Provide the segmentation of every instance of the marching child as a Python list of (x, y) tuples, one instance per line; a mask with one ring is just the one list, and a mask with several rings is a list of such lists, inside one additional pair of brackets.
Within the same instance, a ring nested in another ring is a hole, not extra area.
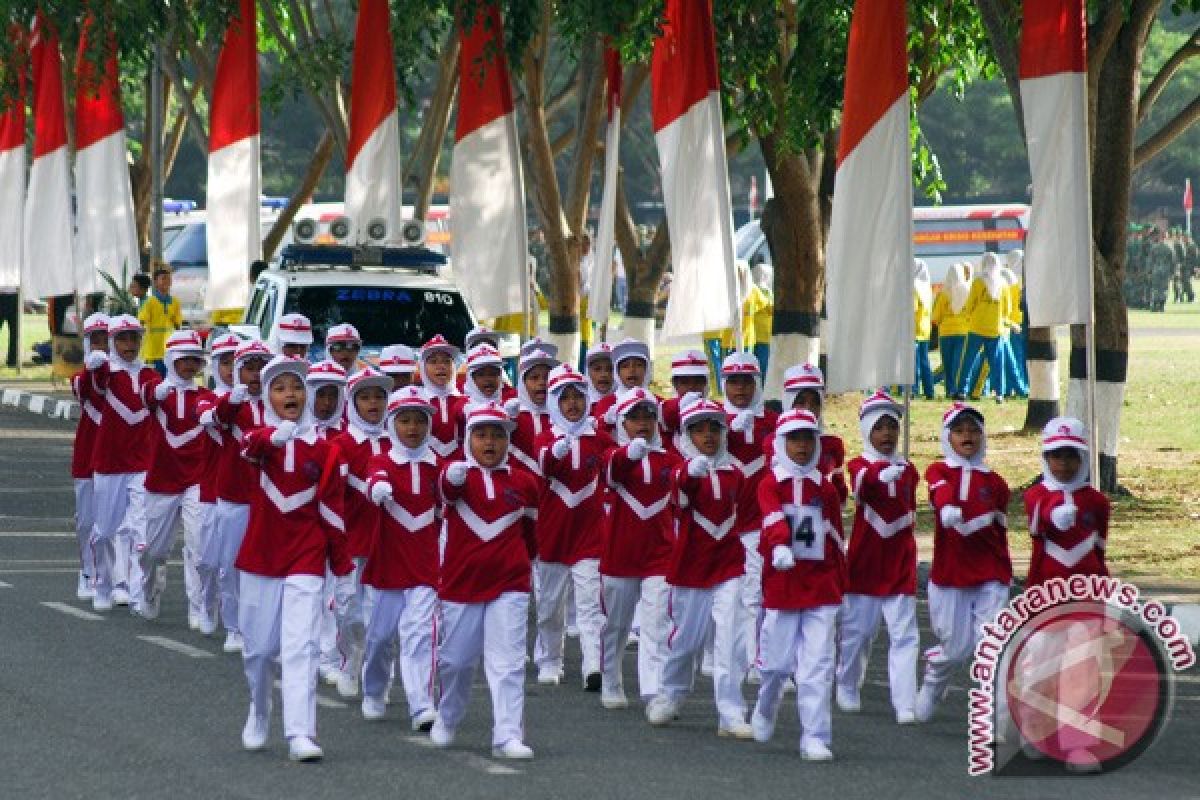
[(770, 740), (774, 730), (785, 681), (794, 674), (797, 691), (797, 705), (801, 726), (800, 753), (804, 760), (825, 761), (832, 760), (830, 696), (834, 677), (836, 620), (846, 582), (839, 497), (832, 485), (819, 469), (819, 422), (809, 411), (794, 410), (779, 417), (772, 471), (759, 485), (758, 495), (765, 518), (759, 549), (764, 560), (763, 583), (764, 615), (760, 639), (762, 683), (752, 718), (753, 737), (762, 743)]
[(380, 355), (379, 364), (380, 371), (392, 378), (392, 391), (411, 385), (415, 379), (417, 366), (415, 354), (410, 347), (400, 344), (395, 344), (383, 348)]
[(679, 418), (680, 414), (680, 406), (686, 396), (692, 394), (702, 397), (709, 397), (709, 374), (708, 363), (702, 352), (694, 350), (689, 350), (673, 358), (671, 366), (671, 382), (675, 396), (662, 401), (660, 412), (663, 437), (666, 443), (673, 449), (678, 450), (678, 439), (681, 434)]
[(328, 359), (312, 365), (305, 378), (309, 407), (317, 435), (324, 439), (330, 439), (340, 434), (346, 427), (346, 393), (347, 373), (341, 365), (332, 360)]
[(538, 510), (537, 540), (538, 548), (537, 636), (534, 651), (539, 683), (553, 685), (561, 681), (568, 583), (574, 587), (576, 618), (579, 624), (583, 687), (590, 692), (601, 690), (601, 657), (600, 634), (603, 623), (599, 566), (604, 508), (602, 492), (598, 491), (602, 461), (613, 441), (605, 434), (596, 430), (596, 422), (589, 414), (585, 377), (564, 363), (549, 373), (547, 408), (552, 425), (535, 440), (539, 471), (547, 483)]
[(644, 342), (630, 338), (626, 338), (612, 347), (612, 359), (616, 376), (616, 391), (597, 402), (592, 408), (592, 413), (605, 431), (612, 436), (615, 426), (615, 416), (609, 413), (619, 398), (628, 390), (637, 387), (649, 390), (651, 379), (651, 360), (649, 348)]
[[(815, 416), (821, 425), (819, 469), (835, 486), (842, 504), (846, 503), (849, 493), (845, 477), (845, 445), (839, 436), (824, 431), (822, 414), (825, 391), (825, 384), (822, 371), (814, 365), (803, 364), (791, 367), (784, 373), (783, 410), (800, 409), (807, 410)], [(774, 455), (770, 449), (774, 442), (768, 439), (768, 456)]]
[(342, 323), (329, 327), (325, 339), (327, 358), (338, 364), (345, 372), (348, 377), (353, 375), (366, 366), (358, 357), (362, 346), (361, 337), (354, 325), (347, 323)]
[(558, 363), (546, 350), (532, 349), (522, 354), (518, 368), (517, 397), (506, 402), (503, 407), (517, 424), (512, 433), (508, 456), (537, 478), (541, 476), (535, 443), (542, 433), (550, 428), (551, 421), (547, 406), (547, 389), (549, 373)]
[(268, 737), (272, 687), (277, 659), (281, 668), (284, 731), (291, 761), (312, 761), (324, 756), (316, 740), (317, 633), (327, 567), (347, 582), (354, 566), (347, 553), (342, 514), (342, 490), (337, 455), (333, 445), (317, 436), (306, 400), (306, 361), (278, 355), (261, 372), (265, 398), (264, 426), (246, 434), (243, 440), (243, 456), (257, 464), (261, 478), (256, 483), (246, 535), (235, 565), (241, 572), (239, 623), (244, 640), (243, 659), (251, 703), (241, 739), (245, 750), (264, 749)]
[(612, 360), (612, 349), (609, 344), (601, 342), (588, 349), (585, 355), (585, 370), (588, 386), (588, 400), (594, 406), (604, 397), (614, 392), (614, 368)]
[(460, 444), (456, 422), (461, 406), (466, 402), (454, 382), (456, 363), (461, 351), (438, 333), (425, 343), (420, 350), (418, 369), (421, 384), (435, 410), (430, 433), (429, 445), (440, 459), (448, 459), (457, 456)]
[[(95, 572), (95, 562), (91, 544), (95, 515), (95, 507), (92, 464), (95, 439), (102, 419), (103, 395), (97, 386), (93, 371), (84, 368), (72, 378), (71, 387), (80, 405), (81, 413), (73, 445), (71, 467), (76, 504), (75, 525), (81, 566), (77, 582), (77, 597), (82, 600), (94, 598), (95, 592), (92, 583)], [(90, 352), (108, 352), (108, 316), (98, 312), (90, 315), (84, 320), (83, 339), (85, 363)]]
[[(485, 343), (477, 345), (468, 352), (466, 363), (466, 375), (463, 389), (469, 403), (481, 404), (494, 403), (502, 406), (508, 401), (517, 397), (517, 391), (505, 382), (503, 370), (504, 363), (497, 348)], [(460, 421), (464, 419), (465, 413), (460, 409)]]
[(474, 408), (467, 417), (463, 460), (447, 464), (437, 483), (444, 502), (445, 544), (441, 562), (439, 586), (444, 632), (437, 654), (442, 693), (438, 715), (429, 735), (434, 746), (449, 747), (465, 713), (476, 666), (482, 656), (493, 705), (493, 757), (528, 760), (534, 753), (524, 742), (523, 717), (527, 622), (531, 584), (531, 559), (535, 549), (534, 528), (539, 490), (536, 480), (523, 470), (513, 469), (507, 462), (509, 437), (516, 425), (501, 407), (492, 405)]
[[(464, 347), (468, 360), (472, 351), (481, 345), (485, 345), (499, 351), (500, 334), (496, 331), (482, 325), (477, 325), (467, 332), (464, 338)], [(461, 373), (456, 376), (456, 385), (459, 391), (465, 394), (469, 375), (465, 373)]]
[(652, 394), (639, 387), (630, 390), (616, 407), (618, 445), (607, 452), (603, 473), (610, 505), (604, 524), (600, 562), (605, 620), (601, 634), (603, 680), (601, 702), (606, 709), (627, 708), (621, 662), (637, 610), (641, 609), (638, 646), (638, 689), (643, 702), (649, 703), (659, 692), (669, 630), (667, 573), (674, 537), (674, 518), (670, 507), (672, 474), (682, 464), (678, 456), (664, 448), (659, 435), (658, 402)]
[(914, 533), (919, 472), (897, 451), (903, 408), (891, 396), (879, 391), (862, 403), (859, 415), (864, 453), (849, 462), (856, 507), (848, 554), (848, 588), (843, 604), (836, 697), (838, 707), (846, 713), (860, 710), (860, 692), (869, 651), (882, 617), (887, 626), (889, 641), (888, 669), (891, 700), (898, 724), (915, 723), (916, 681), (919, 639), (916, 617), (916, 545)]
[(944, 415), (940, 439), (944, 459), (928, 466), (925, 475), (935, 516), (934, 556), (928, 586), (930, 622), (939, 645), (926, 651), (925, 679), (917, 695), (916, 716), (922, 722), (931, 719), (956, 669), (971, 659), (982, 625), (991, 621), (1007, 601), (1012, 569), (1007, 540), (1007, 507), (1010, 495), (1006, 481), (986, 465), (986, 441), (983, 415), (972, 406), (956, 402)]
[(294, 358), (307, 359), (310, 348), (314, 341), (311, 321), (301, 313), (289, 313), (281, 316), (275, 330), (271, 349), (276, 353), (280, 353)]
[(441, 465), (428, 444), (428, 434), (434, 410), (419, 387), (405, 387), (391, 394), (384, 423), (391, 446), (388, 452), (370, 457), (368, 464), (370, 500), (382, 509), (380, 527), (362, 574), (362, 582), (378, 592), (367, 626), (363, 681), (362, 715), (368, 720), (382, 719), (386, 712), (386, 700), (398, 638), (400, 671), (413, 731), (429, 731), (436, 717), (433, 698), (434, 621), (437, 605), (440, 518), (435, 487)]
[(748, 665), (744, 608), (739, 597), (745, 562), (744, 547), (734, 531), (744, 476), (726, 448), (727, 417), (723, 407), (701, 398), (683, 408), (680, 420), (685, 433), (681, 443), (681, 455), (687, 460), (672, 473), (672, 489), (675, 500), (676, 535), (666, 575), (670, 590), (670, 617), (673, 625), (659, 693), (646, 707), (646, 717), (653, 726), (669, 724), (692, 688), (697, 662), (702, 653), (710, 624), (714, 629), (714, 691), (718, 714), (718, 735), (751, 738), (751, 727), (745, 722), (746, 706), (741, 687)]

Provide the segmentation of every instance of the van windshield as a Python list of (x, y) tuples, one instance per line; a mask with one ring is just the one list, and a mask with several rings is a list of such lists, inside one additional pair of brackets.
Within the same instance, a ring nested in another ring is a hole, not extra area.
[(460, 348), (464, 347), (465, 337), (473, 324), (462, 296), (454, 291), (362, 286), (319, 286), (315, 287), (293, 287), (288, 289), (285, 307), (288, 312), (299, 312), (308, 317), (312, 324), (315, 343), (322, 343), (329, 326), (347, 322), (355, 326), (363, 340), (364, 350), (377, 350), (389, 344), (403, 344), (416, 348), (438, 333)]

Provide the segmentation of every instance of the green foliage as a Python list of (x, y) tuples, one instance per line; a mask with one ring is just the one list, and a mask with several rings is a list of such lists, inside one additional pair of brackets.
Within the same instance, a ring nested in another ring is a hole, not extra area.
[(100, 270), (99, 272), (108, 289), (104, 299), (104, 307), (107, 314), (112, 315), (127, 314), (137, 316), (137, 301), (129, 292), (127, 288), (129, 279), (127, 265), (123, 265), (120, 284), (108, 271)]

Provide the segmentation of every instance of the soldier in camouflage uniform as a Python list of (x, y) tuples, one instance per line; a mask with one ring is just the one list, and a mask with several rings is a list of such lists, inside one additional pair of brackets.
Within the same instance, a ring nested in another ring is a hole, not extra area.
[(1200, 248), (1191, 237), (1184, 235), (1185, 254), (1182, 263), (1181, 276), (1183, 301), (1189, 303), (1194, 302), (1195, 298), (1192, 282), (1198, 267), (1200, 269)]
[(1151, 288), (1150, 311), (1164, 312), (1172, 276), (1175, 272), (1174, 255), (1173, 249), (1164, 239), (1163, 233), (1156, 229), (1152, 237), (1153, 244), (1150, 251), (1149, 264), (1149, 273)]

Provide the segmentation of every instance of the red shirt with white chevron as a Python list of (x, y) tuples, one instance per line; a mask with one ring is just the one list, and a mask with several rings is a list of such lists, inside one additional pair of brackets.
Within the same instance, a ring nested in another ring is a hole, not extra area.
[(95, 441), (103, 415), (103, 392), (98, 389), (91, 371), (83, 370), (72, 377), (71, 388), (80, 405), (80, 417), (73, 445), (71, 468), (72, 479), (91, 479), (93, 474), (93, 462)]
[[(1069, 491), (1053, 490), (1039, 482), (1027, 489), (1024, 495), (1024, 504), (1033, 543), (1027, 586), (1039, 585), (1055, 577), (1065, 578), (1078, 574), (1107, 576), (1109, 572), (1106, 565), (1105, 552), (1111, 506), (1104, 494), (1089, 486)], [(1069, 499), (1077, 509), (1075, 525), (1065, 530), (1058, 529), (1052, 521), (1051, 512)]]
[(507, 592), (531, 592), (531, 560), (536, 551), (534, 528), (536, 519), (539, 490), (537, 480), (522, 468), (504, 467), (486, 471), (478, 467), (469, 469), (464, 486), (454, 486), (446, 480), (444, 470), (437, 482), (443, 499), (446, 537), (441, 563), (438, 590), (441, 600), (460, 603), (487, 603)]
[(331, 437), (330, 442), (338, 449), (344, 467), (343, 474), (345, 482), (345, 520), (350, 557), (355, 558), (367, 558), (373, 548), (380, 522), (380, 508), (370, 501), (368, 493), (368, 481), (371, 475), (369, 461), (375, 456), (388, 453), (391, 448), (391, 441), (385, 434), (373, 438), (354, 425), (350, 425), (346, 432)]
[(510, 436), (509, 463), (520, 467), (536, 478), (541, 478), (542, 474), (538, 456), (538, 439), (552, 428), (552, 422), (548, 413), (536, 413), (523, 408), (514, 421), (516, 425)]
[(258, 469), (242, 455), (242, 444), (246, 436), (263, 425), (263, 404), (261, 399), (249, 397), (241, 403), (233, 403), (227, 394), (217, 399), (214, 409), (215, 418), (225, 427), (226, 439), (221, 451), (218, 481), (218, 499), (231, 503), (250, 504), (259, 480)]
[(317, 437), (311, 430), (306, 438), (294, 438), (281, 447), (269, 441), (275, 428), (261, 427), (247, 434), (243, 440), (243, 454), (258, 465), (247, 530), (234, 565), (240, 570), (262, 576), (282, 578), (291, 575), (326, 575), (326, 565), (338, 576), (354, 570), (348, 554), (342, 513), (343, 491), (337, 451), (330, 443)]
[(162, 494), (177, 494), (199, 484), (204, 473), (210, 465), (213, 453), (212, 441), (199, 421), (198, 405), (203, 401), (210, 401), (212, 394), (207, 388), (171, 389), (161, 403), (154, 398), (157, 382), (143, 387), (143, 399), (156, 422), (151, 435), (152, 454), (145, 481), (146, 491)]
[(889, 484), (880, 480), (880, 472), (891, 464), (885, 461), (871, 461), (861, 455), (850, 461), (848, 468), (852, 484), (855, 488), (856, 509), (847, 554), (848, 576), (848, 592), (873, 596), (914, 595), (916, 591), (916, 563), (917, 555), (915, 538), (916, 490), (921, 476), (911, 463), (905, 463), (903, 473), (898, 480)]
[(600, 559), (604, 513), (604, 489), (600, 481), (606, 452), (614, 445), (611, 438), (603, 432), (595, 432), (575, 439), (566, 457), (561, 460), (555, 458), (551, 449), (558, 435), (552, 428), (544, 431), (535, 441), (539, 467), (545, 481), (539, 505), (537, 530), (538, 558), (544, 561), (571, 565), (585, 559)]
[[(934, 552), (930, 580), (940, 586), (955, 588), (971, 588), (993, 580), (1008, 585), (1013, 577), (1007, 538), (1007, 507), (1010, 497), (1010, 491), (1005, 481), (996, 472), (950, 466), (944, 461), (936, 461), (927, 468), (925, 475), (935, 516)], [(940, 510), (949, 504), (962, 508), (963, 522), (952, 529), (945, 529), (940, 520)]]
[[(817, 467), (833, 484), (838, 494), (840, 502), (844, 505), (849, 495), (844, 466), (845, 462), (845, 449), (843, 439), (833, 434), (825, 433), (820, 435), (820, 456), (818, 460)], [(764, 445), (764, 450), (767, 456), (768, 466), (774, 454), (774, 436), (767, 439)]]
[(430, 427), (429, 444), (439, 458), (445, 460), (456, 460), (461, 457), (459, 421), (464, 407), (469, 401), (466, 397), (459, 395), (431, 395), (427, 398), (434, 407), (434, 413)]
[(101, 422), (95, 440), (93, 455), (93, 472), (101, 474), (123, 474), (145, 472), (150, 462), (152, 422), (141, 396), (141, 387), (158, 382), (159, 375), (150, 367), (142, 367), (136, 375), (124, 370), (112, 370), (107, 363), (93, 371), (96, 388), (104, 394)]
[(700, 478), (694, 478), (689, 475), (686, 463), (680, 463), (672, 473), (673, 498), (676, 505), (676, 534), (666, 575), (667, 582), (672, 585), (694, 588), (710, 588), (744, 573), (745, 550), (734, 529), (738, 505), (745, 481), (741, 468), (731, 463)]
[(604, 575), (641, 578), (666, 575), (675, 536), (671, 488), (674, 471), (682, 462), (678, 456), (664, 450), (649, 451), (643, 459), (635, 461), (628, 458), (626, 445), (608, 450), (603, 475), (608, 491), (609, 512), (604, 519), (599, 570)]
[[(210, 442), (209, 464), (202, 472), (200, 482), (200, 500), (204, 503), (216, 503), (219, 495), (220, 466), (225, 457), (226, 447), (240, 450), (224, 426), (206, 426), (205, 433)], [(220, 398), (228, 394), (230, 390), (226, 388), (218, 388), (212, 390), (197, 402), (197, 412), (201, 414), (214, 409)]]
[(388, 453), (372, 456), (367, 463), (368, 489), (383, 480), (392, 485), (393, 495), (380, 510), (380, 525), (362, 575), (362, 583), (383, 590), (398, 590), (421, 586), (436, 587), (438, 580), (438, 539), (441, 526), (441, 518), (436, 487), (441, 465), (431, 450), (425, 460), (409, 461), (394, 450)]
[[(739, 499), (737, 520), (734, 531), (739, 534), (760, 532), (762, 516), (757, 499), (757, 487), (770, 468), (770, 464), (765, 445), (768, 440), (773, 440), (779, 413), (766, 409), (754, 418), (751, 430), (739, 433), (730, 428), (727, 434), (727, 448), (740, 465), (746, 481), (745, 488)], [(736, 415), (729, 413), (728, 418), (731, 425)]]
[[(783, 469), (772, 468), (759, 484), (757, 498), (763, 512), (763, 530), (758, 546), (764, 560), (762, 582), (764, 608), (793, 611), (840, 604), (846, 585), (846, 568), (844, 555), (840, 501), (834, 485), (818, 469), (799, 480)], [(795, 566), (788, 570), (776, 570), (773, 565), (773, 550), (777, 545), (792, 548)]]

